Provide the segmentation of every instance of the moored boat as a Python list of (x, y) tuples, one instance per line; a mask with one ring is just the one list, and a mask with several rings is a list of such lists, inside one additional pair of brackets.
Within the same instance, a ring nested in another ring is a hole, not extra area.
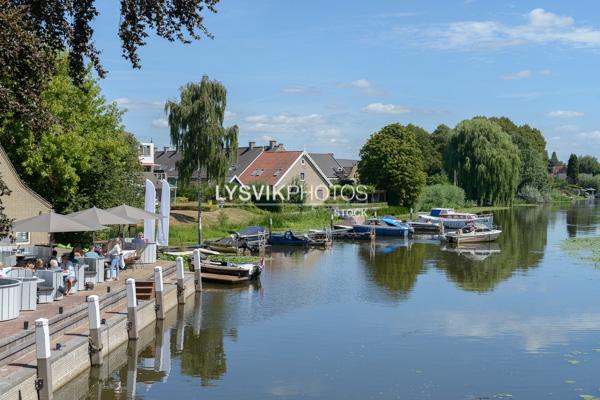
[(461, 244), (462, 243), (470, 243), (491, 242), (496, 240), (503, 231), (483, 225), (470, 225), (463, 228), (445, 235), (446, 240), (451, 243)]
[(312, 237), (308, 235), (300, 236), (296, 236), (290, 229), (288, 231), (282, 234), (273, 234), (269, 235), (267, 242), (272, 246), (326, 246), (331, 244), (331, 240), (330, 237), (321, 238), (316, 236)]
[(408, 237), (412, 235), (414, 231), (410, 225), (400, 221), (395, 217), (387, 215), (381, 218), (372, 218), (366, 221), (368, 223), (362, 224), (357, 224), (353, 225), (353, 231), (356, 233), (373, 233), (377, 236), (385, 236)]
[(468, 224), (476, 223), (491, 226), (493, 223), (493, 214), (482, 215), (467, 213), (456, 212), (451, 208), (433, 208), (429, 214), (419, 214), (418, 219), (419, 222), (427, 222), (443, 224), (445, 228), (452, 229), (460, 229), (464, 227)]

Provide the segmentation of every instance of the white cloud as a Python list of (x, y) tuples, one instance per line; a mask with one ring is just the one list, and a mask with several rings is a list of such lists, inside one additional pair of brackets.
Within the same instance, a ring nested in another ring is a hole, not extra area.
[(283, 92), (285, 93), (292, 94), (297, 94), (314, 95), (319, 93), (319, 89), (317, 87), (313, 86), (296, 85), (292, 85), (283, 88)]
[(391, 114), (407, 114), (411, 112), (411, 110), (403, 106), (399, 105), (391, 104), (376, 103), (372, 103), (364, 107), (362, 111), (370, 113)]
[(594, 130), (596, 131), (584, 132), (580, 133), (579, 136), (583, 138), (594, 139), (600, 139), (600, 130)]
[(244, 119), (245, 123), (243, 128), (250, 131), (258, 131), (278, 133), (299, 133), (324, 123), (322, 116), (318, 114), (297, 115), (284, 113), (273, 115), (257, 115), (249, 116)]
[(157, 118), (159, 119), (154, 119), (151, 124), (153, 127), (162, 129), (163, 128), (167, 128), (169, 127), (168, 122), (165, 118)]
[(554, 131), (559, 133), (563, 132), (567, 133), (571, 132), (575, 132), (579, 130), (578, 126), (574, 125), (562, 125), (554, 128)]
[(552, 70), (548, 69), (543, 69), (539, 71), (539, 74), (543, 76), (549, 76), (553, 74)]
[(238, 115), (237, 113), (229, 111), (225, 111), (224, 118), (224, 120), (228, 120), (235, 119)]
[(430, 47), (454, 49), (454, 48), (467, 49), (496, 48), (516, 46), (531, 44), (561, 44), (579, 47), (600, 47), (600, 30), (592, 27), (577, 25), (572, 17), (558, 15), (540, 8), (536, 8), (527, 14), (524, 23), (515, 25), (509, 25), (495, 21), (465, 21), (446, 24), (439, 24), (396, 29), (395, 33), (420, 38), (420, 45), (425, 45)]
[(531, 71), (529, 70), (523, 70), (512, 74), (505, 75), (501, 77), (504, 80), (517, 80), (529, 78), (531, 75)]
[(553, 118), (573, 118), (585, 116), (583, 112), (568, 110), (555, 110), (557, 111), (552, 111), (547, 113), (547, 116)]
[(118, 98), (114, 100), (118, 107), (122, 108), (126, 108), (131, 110), (134, 109), (145, 109), (164, 108), (164, 102), (158, 101), (137, 100), (133, 100), (128, 98)]
[(369, 96), (378, 96), (383, 94), (383, 91), (376, 87), (373, 83), (366, 79), (360, 79), (353, 81), (348, 84), (343, 84), (342, 87), (350, 87), (354, 88), (358, 90), (362, 93)]

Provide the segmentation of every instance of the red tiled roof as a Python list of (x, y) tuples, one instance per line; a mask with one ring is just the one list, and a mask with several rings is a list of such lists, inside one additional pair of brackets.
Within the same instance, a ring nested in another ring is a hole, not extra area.
[(294, 163), (303, 153), (302, 151), (279, 151), (275, 152), (263, 152), (247, 167), (242, 175), (238, 177), (243, 184), (247, 185), (259, 182), (269, 186), (274, 185), (281, 177)]

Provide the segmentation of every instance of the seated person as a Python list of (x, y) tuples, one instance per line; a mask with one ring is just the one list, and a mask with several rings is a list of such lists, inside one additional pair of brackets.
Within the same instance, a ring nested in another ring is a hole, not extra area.
[(136, 235), (136, 236), (132, 241), (133, 244), (144, 244), (145, 242), (144, 237), (142, 232), (138, 232)]
[(55, 270), (59, 268), (59, 265), (58, 260), (54, 259), (49, 261), (49, 269), (51, 269)]
[(37, 270), (41, 270), (45, 269), (44, 263), (42, 259), (37, 259), (35, 260), (34, 269)]
[(77, 244), (72, 250), (69, 255), (69, 260), (74, 263), (76, 263), (78, 262), (76, 258), (79, 257), (83, 257), (83, 251), (81, 247), (81, 244)]
[(73, 285), (76, 281), (75, 268), (72, 263), (69, 259), (67, 255), (62, 255), (60, 267), (65, 274), (63, 278), (66, 287), (65, 296), (70, 295), (70, 291)]
[(52, 254), (48, 261), (47, 265), (50, 266), (50, 264), (52, 260), (56, 260), (58, 265), (58, 254), (56, 250), (54, 250), (53, 249)]

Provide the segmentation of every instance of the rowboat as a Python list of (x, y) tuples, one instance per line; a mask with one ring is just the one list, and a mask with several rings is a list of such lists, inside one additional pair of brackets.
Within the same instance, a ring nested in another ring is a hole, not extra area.
[(429, 214), (419, 214), (418, 219), (419, 222), (428, 222), (442, 224), (443, 222), (444, 227), (450, 229), (460, 229), (464, 227), (468, 224), (476, 223), (491, 226), (493, 222), (493, 214), (481, 215), (466, 213), (455, 212), (454, 209), (448, 208), (432, 208)]
[(451, 243), (461, 244), (462, 243), (468, 243), (491, 242), (496, 240), (503, 231), (482, 225), (476, 225), (474, 226), (468, 226), (455, 232), (449, 233), (445, 235), (446, 240)]

